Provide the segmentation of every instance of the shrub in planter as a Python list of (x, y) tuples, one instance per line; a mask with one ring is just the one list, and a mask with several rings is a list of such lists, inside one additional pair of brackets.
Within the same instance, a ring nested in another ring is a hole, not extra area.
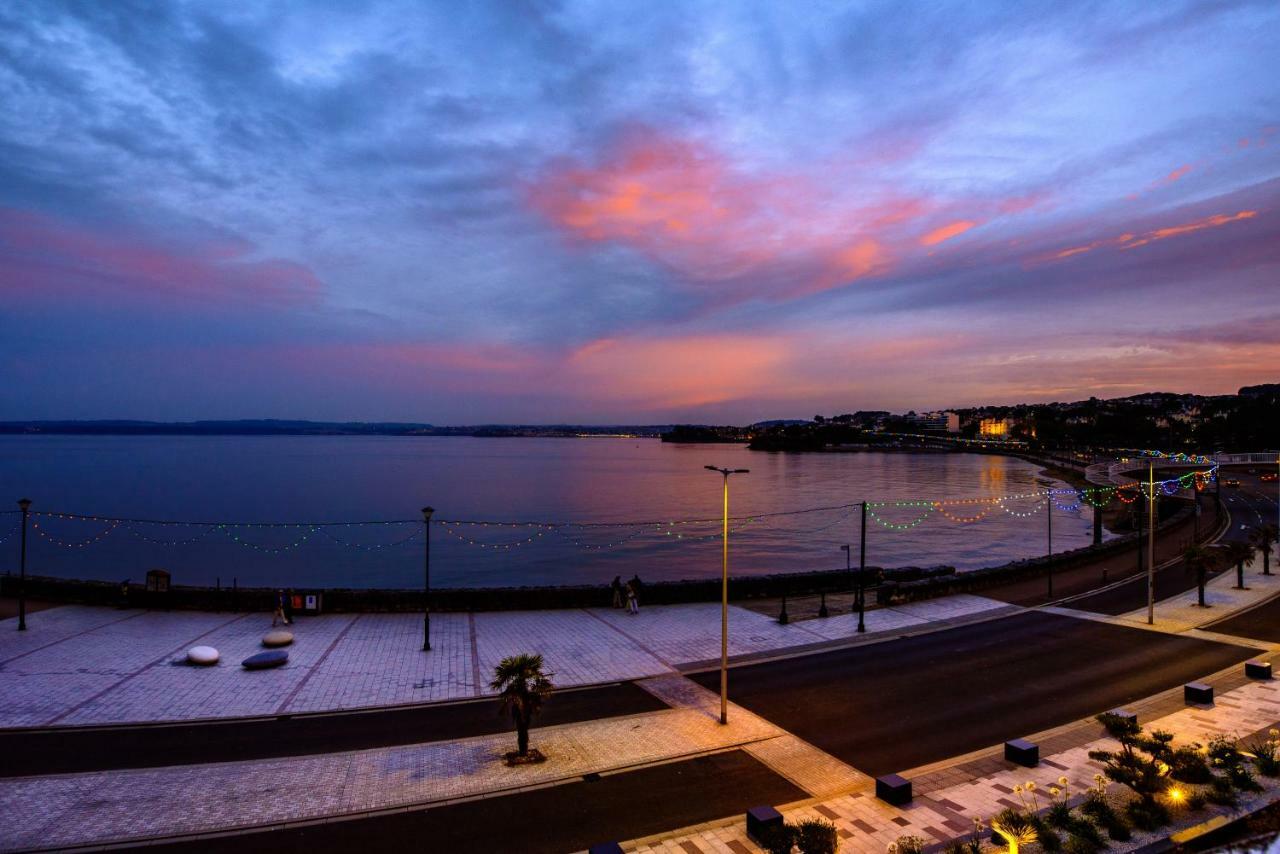
[(1213, 776), (1208, 764), (1201, 752), (1197, 749), (1198, 745), (1180, 747), (1171, 753), (1167, 763), (1171, 766), (1170, 776), (1182, 782), (1196, 784), (1203, 784), (1211, 782)]
[(1206, 795), (1202, 790), (1196, 790), (1189, 794), (1186, 799), (1187, 807), (1193, 811), (1198, 811), (1204, 808), (1207, 800)]
[(1249, 751), (1253, 756), (1255, 766), (1258, 772), (1267, 777), (1275, 777), (1280, 776), (1280, 730), (1270, 729), (1268, 738), (1250, 745)]
[(1167, 808), (1158, 801), (1145, 801), (1141, 799), (1130, 803), (1125, 807), (1126, 815), (1134, 826), (1145, 831), (1153, 831), (1166, 824), (1170, 821), (1170, 816)]
[(1215, 777), (1205, 795), (1206, 799), (1211, 803), (1228, 806), (1234, 806), (1237, 802), (1237, 796), (1230, 780), (1224, 777)]
[(794, 842), (794, 826), (784, 824), (771, 829), (761, 841), (765, 851), (769, 854), (792, 854)]
[(896, 841), (888, 846), (888, 854), (922, 854), (924, 848), (926, 844), (925, 840), (921, 837), (912, 835), (899, 836)]
[(837, 829), (833, 823), (819, 819), (806, 819), (795, 824), (793, 832), (794, 841), (800, 850), (801, 854), (835, 854), (839, 844)]
[(1064, 801), (1054, 801), (1045, 814), (1045, 821), (1054, 827), (1064, 829), (1068, 828), (1073, 820), (1071, 807)]
[(1252, 773), (1246, 764), (1246, 758), (1239, 748), (1238, 741), (1234, 738), (1221, 734), (1214, 737), (1208, 745), (1208, 754), (1215, 768), (1220, 768), (1225, 774), (1232, 787), (1242, 791), (1261, 791), (1262, 787), (1256, 781)]
[(1106, 847), (1100, 840), (1096, 842), (1091, 838), (1079, 836), (1071, 834), (1068, 838), (1063, 848), (1064, 854), (1095, 854)]
[(1033, 813), (1027, 817), (1036, 831), (1041, 849), (1048, 854), (1054, 854), (1062, 850), (1062, 842), (1060, 836), (1050, 827), (1048, 823), (1037, 814)]

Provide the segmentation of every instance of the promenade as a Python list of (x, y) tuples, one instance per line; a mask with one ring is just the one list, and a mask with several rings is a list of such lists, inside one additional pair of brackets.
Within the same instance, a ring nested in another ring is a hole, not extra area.
[[(239, 662), (259, 650), (270, 625), (270, 615), (148, 611), (66, 606), (30, 614), (26, 633), (14, 632), (15, 620), (0, 621), (0, 727), (41, 727), (290, 714), (476, 698), (489, 693), (488, 677), (502, 657), (531, 650), (543, 654), (558, 686), (568, 687), (662, 676), (720, 656), (720, 605), (705, 603), (644, 608), (637, 617), (615, 609), (433, 614), (431, 653), (423, 653), (421, 614), (346, 614), (296, 618), (288, 665), (276, 670), (249, 672)], [(867, 611), (865, 636), (856, 633), (857, 617), (850, 613), (783, 626), (769, 617), (733, 605), (730, 609), (730, 656), (741, 658), (895, 636), (916, 627), (946, 625), (1014, 610), (1002, 602), (977, 596), (959, 596)], [(185, 650), (196, 644), (215, 646), (223, 658), (216, 668), (186, 667)]]
[[(1250, 615), (1272, 613), (1280, 601), (1280, 577), (1248, 572), (1248, 590), (1235, 590), (1232, 571), (1211, 579), (1202, 609), (1178, 565), (1169, 565), (1157, 576), (1178, 591), (1160, 601), (1151, 627), (1141, 606), (1113, 613), (1132, 590), (1092, 608), (1088, 597), (1029, 608), (986, 596), (962, 595), (867, 611), (865, 635), (850, 612), (783, 625), (767, 614), (730, 607), (730, 723), (718, 724), (719, 605), (712, 603), (643, 608), (635, 617), (615, 609), (433, 614), (431, 652), (421, 650), (421, 614), (357, 614), (298, 617), (287, 667), (249, 673), (238, 662), (259, 649), (269, 615), (139, 611), (64, 605), (28, 614), (28, 632), (0, 620), (0, 739), (14, 765), (0, 779), (0, 851), (143, 843), (191, 851), (304, 850), (397, 847), (428, 838), (441, 850), (490, 850), (519, 835), (524, 851), (558, 852), (627, 837), (624, 850), (703, 854), (760, 851), (746, 836), (741, 811), (759, 803), (777, 804), (789, 820), (817, 816), (836, 823), (844, 852), (877, 852), (904, 833), (939, 842), (967, 834), (974, 820), (1016, 803), (1012, 787), (1032, 779), (1044, 788), (1063, 775), (1080, 792), (1100, 769), (1086, 754), (1107, 742), (1090, 715), (1121, 704), (1181, 738), (1203, 740), (1213, 732), (1250, 736), (1280, 723), (1280, 689), (1243, 678), (1242, 660), (1275, 658), (1280, 646)], [(514, 742), (488, 696), (487, 676), (502, 656), (542, 652), (559, 688), (532, 740), (551, 761), (513, 770), (500, 762)], [(914, 780), (916, 800), (902, 809), (873, 798), (873, 777), (892, 770)], [(1041, 745), (1042, 767), (1029, 771), (1004, 762), (997, 745), (1011, 737), (1030, 737)], [(1212, 683), (1219, 699), (1212, 707), (1184, 707), (1179, 686), (1192, 678)], [(218, 647), (222, 664), (202, 670), (181, 662), (194, 643)], [(65, 739), (66, 751), (16, 750), (34, 739)], [(536, 829), (520, 817), (539, 814)]]

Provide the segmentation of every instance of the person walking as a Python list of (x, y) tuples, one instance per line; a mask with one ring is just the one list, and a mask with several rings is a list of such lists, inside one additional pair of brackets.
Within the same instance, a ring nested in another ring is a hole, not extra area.
[(624, 607), (623, 585), (621, 581), (620, 574), (614, 578), (611, 585), (612, 595), (612, 607), (616, 609), (620, 609)]
[(291, 625), (294, 617), (294, 590), (290, 587), (286, 592), (284, 603), (284, 608), (283, 612), (287, 625)]
[(282, 621), (286, 625), (291, 624), (285, 612), (286, 602), (286, 596), (283, 589), (278, 589), (276, 592), (273, 615), (272, 628), (276, 626), (278, 621)]
[(627, 608), (629, 613), (633, 615), (637, 615), (639, 611), (638, 598), (638, 592), (635, 586), (632, 582), (628, 582), (625, 587), (627, 599)]

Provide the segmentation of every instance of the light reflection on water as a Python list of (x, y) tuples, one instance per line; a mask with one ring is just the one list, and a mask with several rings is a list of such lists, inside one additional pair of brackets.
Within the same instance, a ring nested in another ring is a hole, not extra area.
[[(767, 454), (732, 445), (671, 445), (644, 439), (487, 439), (428, 437), (0, 437), (0, 494), (31, 497), (34, 509), (148, 518), (257, 521), (379, 519), (420, 519), (419, 507), (431, 504), (442, 519), (617, 521), (718, 517), (722, 478), (702, 468), (708, 464), (752, 470), (731, 480), (731, 515), (746, 515), (862, 501), (974, 498), (1026, 492), (1062, 482), (1040, 476), (1037, 465), (1013, 458), (960, 454)], [(527, 539), (538, 529), (433, 525), (432, 576), (435, 586), (607, 583), (616, 574), (654, 580), (716, 576), (720, 570), (717, 522), (641, 530), (596, 529), (552, 532), (510, 549), (479, 548), (457, 535), (495, 546)], [(219, 532), (189, 546), (156, 546), (123, 527), (85, 549), (62, 548), (37, 535), (29, 540), (29, 573), (140, 581), (147, 567), (169, 568), (176, 583), (238, 582), (242, 585), (417, 587), (421, 582), (422, 540), (375, 551), (350, 550), (317, 533), (285, 555), (264, 554), (235, 544)], [(995, 508), (982, 521), (962, 525), (934, 514), (906, 532), (868, 522), (868, 564), (884, 566), (950, 564), (965, 570), (1044, 553), (1047, 546), (1044, 510), (1022, 519)], [(734, 575), (841, 568), (844, 542), (857, 548), (859, 519), (855, 509), (764, 520), (743, 526), (730, 541)], [(1053, 510), (1054, 551), (1086, 545), (1090, 538), (1088, 506), (1079, 511)], [(402, 540), (413, 526), (332, 530), (339, 539), (371, 545)], [(104, 528), (101, 524), (42, 519), (44, 534), (69, 541), (83, 541)], [(241, 532), (243, 539), (263, 547), (287, 546), (305, 532), (285, 529)], [(142, 528), (138, 532), (156, 538), (189, 539), (199, 530)], [(885, 507), (878, 511), (888, 522), (908, 523), (920, 509)], [(16, 571), (16, 537), (0, 545), (0, 568)], [(1010, 511), (1030, 511), (1032, 502), (1012, 502)], [(962, 519), (977, 512), (961, 506), (951, 512)], [(2, 539), (12, 518), (0, 517)]]

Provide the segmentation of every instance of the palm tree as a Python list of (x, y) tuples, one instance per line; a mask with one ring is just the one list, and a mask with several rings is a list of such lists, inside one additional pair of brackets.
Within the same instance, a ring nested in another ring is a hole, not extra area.
[(1195, 573), (1197, 579), (1198, 595), (1198, 605), (1206, 608), (1205, 595), (1205, 589), (1208, 573), (1213, 564), (1213, 556), (1207, 548), (1199, 545), (1191, 545), (1184, 549), (1182, 556), (1184, 566)]
[(542, 655), (532, 654), (520, 654), (504, 658), (494, 669), (494, 678), (490, 687), (498, 691), (501, 704), (500, 715), (509, 712), (517, 729), (518, 741), (518, 757), (528, 756), (529, 729), (533, 718), (553, 689), (552, 674), (543, 672), (544, 660)]
[(1244, 567), (1246, 563), (1252, 564), (1255, 551), (1253, 546), (1249, 542), (1229, 542), (1225, 548), (1225, 554), (1229, 564), (1235, 564), (1237, 572), (1237, 584), (1236, 589), (1247, 589), (1244, 585)]
[(1265, 523), (1254, 527), (1250, 530), (1250, 543), (1262, 553), (1264, 566), (1263, 575), (1270, 575), (1270, 564), (1269, 559), (1271, 546), (1277, 539), (1277, 525), (1269, 523)]

